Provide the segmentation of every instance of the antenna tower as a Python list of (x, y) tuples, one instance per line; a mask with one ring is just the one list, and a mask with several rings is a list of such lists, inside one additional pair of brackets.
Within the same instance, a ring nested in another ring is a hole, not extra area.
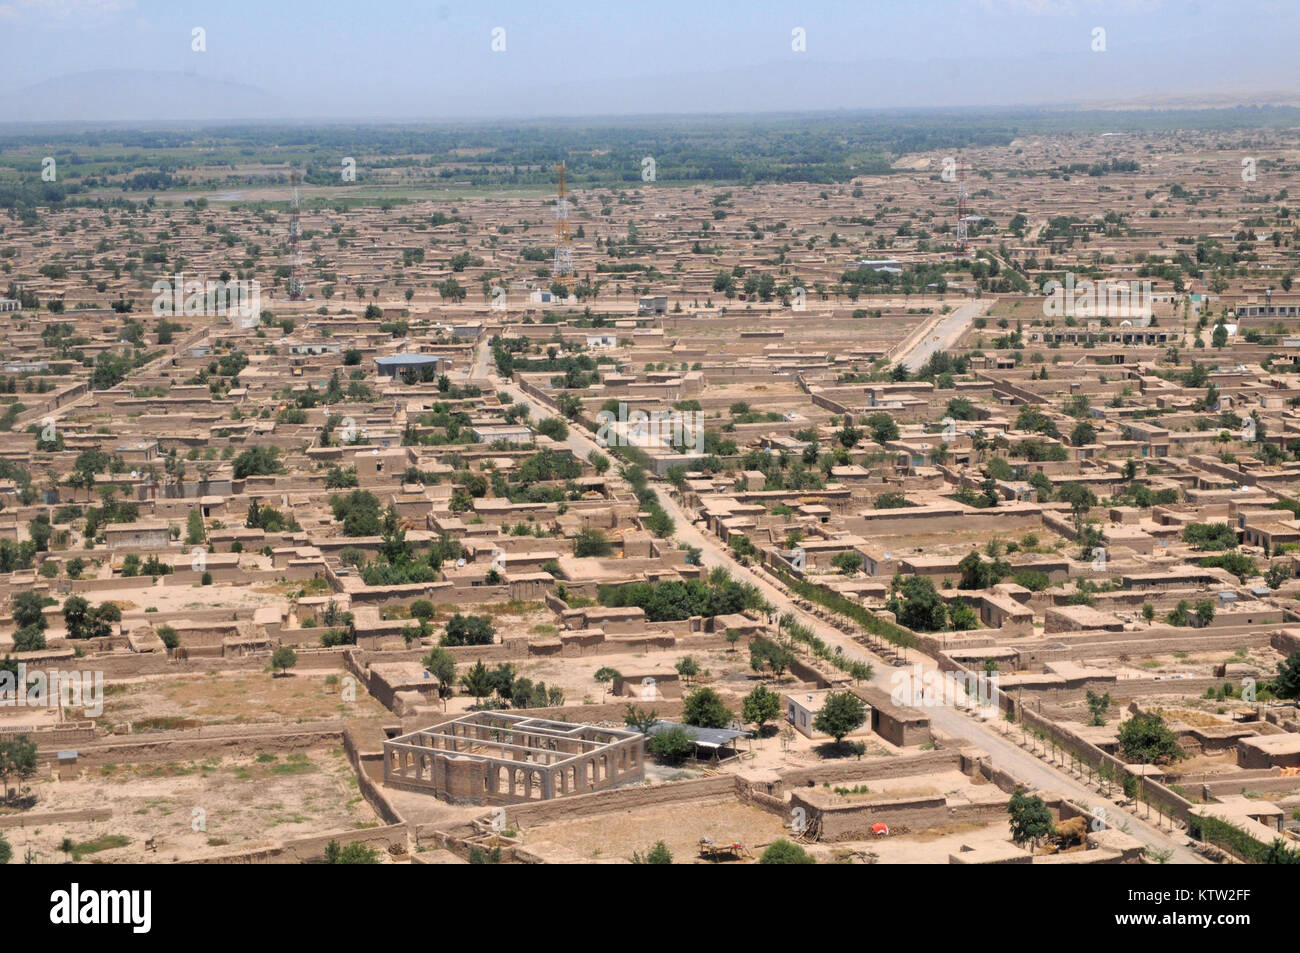
[(967, 186), (964, 172), (959, 160), (957, 168), (957, 187), (958, 197), (956, 231), (956, 238), (959, 251), (964, 255), (968, 249), (968, 232), (967, 219), (968, 215), (967, 196)]
[(562, 162), (557, 168), (559, 177), (558, 182), (558, 196), (556, 208), (556, 243), (552, 276), (557, 277), (574, 274), (565, 179), (566, 165)]
[(290, 300), (302, 300), (304, 296), (304, 285), (302, 277), (302, 265), (300, 241), (301, 237), (301, 227), (299, 213), (299, 192), (298, 188), (300, 177), (297, 170), (292, 170), (291, 175), (292, 193), (289, 224), (289, 245), (291, 257), (291, 268), (288, 286)]

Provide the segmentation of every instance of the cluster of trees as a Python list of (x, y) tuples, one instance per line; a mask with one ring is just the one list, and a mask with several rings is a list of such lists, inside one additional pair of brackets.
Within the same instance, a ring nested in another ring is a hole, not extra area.
[(103, 638), (112, 635), (114, 624), (120, 622), (122, 617), (121, 611), (114, 603), (103, 603), (97, 607), (91, 607), (87, 600), (80, 596), (72, 595), (63, 603), (62, 611), (69, 638), (77, 640), (93, 638)]
[(354, 842), (342, 847), (337, 840), (331, 840), (326, 846), (323, 857), (323, 863), (331, 865), (371, 865), (380, 863), (380, 858), (378, 850), (362, 842)]
[(1168, 726), (1158, 712), (1137, 713), (1119, 726), (1118, 738), (1121, 755), (1126, 762), (1133, 764), (1168, 764), (1186, 756), (1178, 742), (1178, 737)]
[(930, 579), (922, 576), (894, 576), (886, 608), (896, 616), (898, 623), (916, 632), (936, 632), (948, 629), (965, 630), (975, 628), (978, 624), (978, 618), (973, 610), (963, 604), (948, 605), (939, 595)]
[(959, 562), (957, 567), (961, 574), (957, 588), (964, 590), (976, 590), (990, 588), (1012, 573), (1012, 567), (1008, 562), (1000, 558), (995, 558), (989, 562), (985, 562), (977, 551), (973, 550)]
[(251, 447), (237, 455), (232, 462), (233, 477), (237, 480), (243, 480), (250, 476), (270, 475), (283, 471), (283, 464), (279, 457), (279, 449), (274, 446)]
[(15, 595), (12, 606), (12, 614), (14, 623), (17, 628), (13, 638), (14, 650), (20, 652), (43, 650), (46, 646), (45, 630), (47, 625), (43, 610), (46, 606), (54, 604), (54, 600), (48, 600), (32, 590), (26, 590)]
[(37, 768), (37, 744), (24, 734), (20, 734), (0, 741), (0, 781), (4, 788), (4, 800), (6, 804), (13, 802), (15, 795), (23, 793), (10, 788), (10, 779), (17, 779), (20, 785), (35, 775)]
[(604, 533), (597, 528), (585, 528), (574, 538), (574, 555), (581, 558), (586, 557), (606, 557), (611, 555), (612, 548)]
[[(334, 519), (342, 524), (342, 534), (351, 537), (378, 536), (382, 531), (382, 509), (379, 499), (371, 492), (357, 489), (347, 495), (337, 494), (330, 496), (329, 503)], [(250, 507), (250, 519), (253, 512), (254, 502)]]
[[(62, 613), (69, 638), (76, 640), (112, 636), (114, 625), (122, 620), (121, 610), (110, 601), (93, 608), (84, 597), (73, 595), (63, 602)], [(57, 603), (31, 591), (24, 591), (14, 597), (12, 609), (14, 622), (17, 628), (13, 639), (15, 651), (37, 651), (46, 648), (45, 631), (47, 627), (43, 609)]]
[(1198, 550), (1222, 550), (1235, 548), (1238, 542), (1236, 533), (1228, 523), (1189, 523), (1183, 529), (1182, 540)]
[(768, 672), (777, 677), (781, 677), (797, 658), (793, 650), (788, 644), (781, 641), (759, 637), (750, 641), (750, 665), (753, 670), (762, 673)]
[[(564, 704), (565, 693), (557, 686), (547, 687), (544, 682), (536, 682), (518, 675), (514, 666), (504, 662), (491, 669), (479, 659), (459, 680), (467, 693), (475, 698), (476, 708), (485, 709), (509, 707), (520, 708), (558, 707)], [(426, 668), (439, 680), (439, 692), (445, 697), (450, 694), (451, 687), (455, 682), (455, 668), (450, 653), (438, 648), (425, 659)]]
[(149, 576), (155, 579), (163, 575), (172, 574), (174, 570), (171, 564), (162, 561), (157, 556), (152, 554), (142, 561), (138, 554), (131, 553), (124, 557), (121, 573), (122, 577)]
[(601, 605), (612, 607), (636, 606), (643, 609), (649, 622), (678, 621), (695, 616), (713, 617), (718, 615), (738, 613), (746, 609), (767, 609), (767, 603), (754, 586), (737, 582), (729, 578), (715, 580), (712, 573), (709, 581), (693, 580), (631, 583), (617, 586), (603, 585), (598, 588), (598, 600)]
[(445, 631), (440, 641), (441, 646), (477, 646), (494, 644), (495, 638), (495, 629), (489, 617), (456, 613), (446, 624)]
[(260, 504), (256, 499), (249, 503), (245, 524), (246, 528), (258, 528), (270, 533), (275, 533), (287, 531), (298, 531), (300, 527), (296, 520), (286, 515), (273, 506)]
[(381, 512), (379, 500), (368, 491), (354, 490), (347, 495), (337, 494), (331, 496), (330, 503), (334, 518), (343, 523), (343, 534), (349, 536), (379, 536), (381, 540), (376, 559), (362, 563), (364, 557), (360, 550), (345, 550), (341, 560), (359, 567), (363, 581), (369, 586), (392, 586), (437, 580), (443, 561), (463, 558), (464, 552), (460, 544), (444, 534), (423, 553), (417, 553), (414, 545), (406, 540), (406, 531), (401, 526), (395, 508), (391, 505)]

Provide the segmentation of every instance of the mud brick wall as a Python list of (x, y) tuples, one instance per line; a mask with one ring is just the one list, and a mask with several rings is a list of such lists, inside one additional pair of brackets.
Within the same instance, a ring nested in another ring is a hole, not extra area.
[[(533, 804), (504, 805), (507, 828), (534, 828), (542, 825), (666, 804), (727, 800), (735, 797), (735, 778), (729, 775), (666, 784), (626, 786), (589, 794), (560, 797)], [(436, 825), (419, 825), (417, 839), (434, 837)]]
[(807, 801), (797, 791), (792, 794), (792, 810), (802, 806), (811, 825), (819, 821), (818, 840), (829, 842), (870, 839), (872, 825), (882, 822), (892, 827), (905, 826), (915, 832), (944, 825), (973, 822), (986, 823), (1006, 819), (1006, 803), (948, 805), (945, 796), (915, 797), (830, 807), (819, 807)]
[(92, 768), (107, 764), (153, 763), (161, 761), (177, 761), (200, 760), (212, 757), (251, 757), (264, 752), (273, 753), (296, 752), (340, 744), (343, 732), (341, 722), (331, 726), (310, 730), (268, 732), (252, 730), (240, 732), (236, 729), (225, 728), (222, 734), (216, 734), (212, 728), (133, 736), (117, 736), (126, 739), (92, 744), (78, 749), (78, 763), (81, 768)]
[(818, 786), (824, 783), (861, 782), (882, 778), (893, 778), (946, 771), (955, 768), (966, 771), (962, 752), (955, 750), (946, 750), (911, 756), (879, 758), (861, 760), (847, 760), (837, 763), (790, 771), (782, 775), (786, 790), (810, 786)]
[(363, 843), (382, 851), (387, 851), (390, 846), (399, 846), (405, 852), (408, 843), (406, 824), (395, 824), (384, 827), (359, 830), (345, 830), (284, 842), (276, 846), (258, 850), (198, 859), (194, 863), (213, 864), (267, 863), (299, 864), (321, 859), (329, 842), (333, 840), (344, 846), (354, 843)]
[[(383, 749), (362, 752), (351, 730), (343, 733), (344, 750), (353, 768), (362, 795), (382, 820), (391, 825), (405, 825), (405, 820), (387, 798), (382, 787), (375, 778), (382, 779), (383, 765)], [(376, 775), (371, 774), (372, 767)]]

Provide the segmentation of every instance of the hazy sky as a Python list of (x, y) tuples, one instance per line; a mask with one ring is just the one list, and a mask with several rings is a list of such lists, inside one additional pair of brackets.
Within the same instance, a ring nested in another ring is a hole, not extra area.
[[(769, 0), (526, 0), (312, 0), (219, 0), (0, 0), (5, 69), (0, 70), (0, 119), (369, 118), (470, 118), (927, 106), (1071, 103), (1162, 95), (1269, 92), (1297, 88), (1300, 4), (1293, 0), (835, 0), (799, 4)], [(206, 52), (193, 51), (193, 28), (205, 30)], [(493, 28), (504, 29), (504, 52), (492, 51)], [(806, 51), (792, 49), (794, 29), (805, 30)], [(1105, 29), (1105, 52), (1093, 51), (1096, 27)], [(91, 70), (122, 71), (122, 76), (77, 77)]]

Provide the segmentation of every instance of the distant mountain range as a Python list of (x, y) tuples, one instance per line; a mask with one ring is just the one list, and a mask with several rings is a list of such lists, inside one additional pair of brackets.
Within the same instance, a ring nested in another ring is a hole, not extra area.
[(270, 119), (290, 115), (290, 107), (264, 89), (180, 71), (115, 70), (105, 69), (71, 74), (46, 80), (18, 90), (0, 105), (0, 121), (21, 122), (113, 122), (142, 120), (175, 121), (179, 120)]
[[(881, 60), (866, 65), (835, 62), (801, 64), (775, 63), (764, 69), (691, 70), (654, 77), (625, 75), (599, 83), (561, 79), (549, 84), (528, 82), (524, 73), (462, 76), (455, 95), (406, 83), (283, 91), (278, 95), (258, 86), (181, 71), (101, 69), (52, 78), (0, 96), (0, 123), (99, 122), (165, 123), (252, 120), (352, 120), (505, 119), (556, 116), (626, 116), (850, 110), (1005, 107), (1123, 110), (1166, 110), (1265, 105), (1300, 106), (1300, 92), (1276, 88), (1266, 92), (1248, 89), (1260, 77), (1241, 75), (1234, 84), (1220, 83), (1216, 92), (1168, 92), (1182, 83), (1137, 59), (1109, 53), (1105, 69), (1086, 55), (1053, 58), (1026, 57), (1008, 61), (937, 60), (922, 66)], [(1196, 82), (1212, 89), (1232, 71), (1224, 64), (1208, 65)]]

